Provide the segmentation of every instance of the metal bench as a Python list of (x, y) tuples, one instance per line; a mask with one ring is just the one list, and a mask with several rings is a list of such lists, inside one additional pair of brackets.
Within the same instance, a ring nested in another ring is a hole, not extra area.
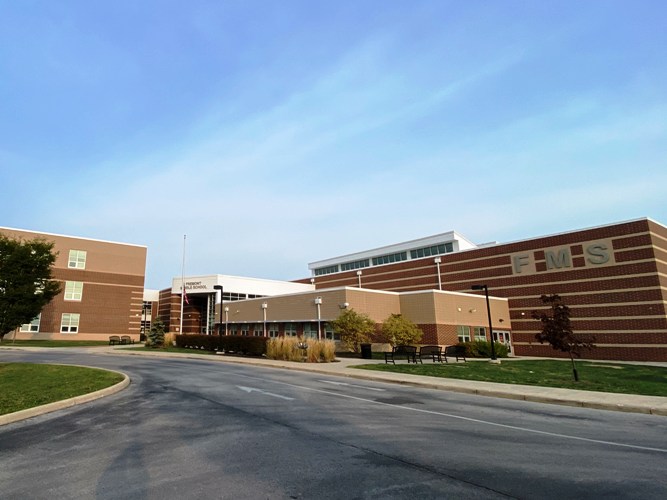
[(462, 358), (464, 362), (466, 362), (465, 351), (465, 347), (460, 345), (455, 345), (451, 346), (447, 346), (444, 351), (444, 358), (447, 363), (447, 356), (455, 357), (457, 362), (459, 361), (459, 358)]
[(425, 357), (430, 357), (435, 364), (436, 361), (441, 362), (443, 361), (442, 356), (442, 347), (438, 345), (429, 345), (420, 347), (418, 356), (420, 360)]
[(417, 359), (421, 364), (421, 359), (417, 357), (417, 347), (413, 346), (403, 345), (393, 347), (391, 352), (385, 352), (385, 361), (386, 365), (390, 360), (394, 365), (396, 357), (405, 356), (408, 363), (412, 362), (417, 363)]
[(109, 345), (117, 345), (121, 344), (121, 340), (119, 336), (115, 336), (109, 336)]

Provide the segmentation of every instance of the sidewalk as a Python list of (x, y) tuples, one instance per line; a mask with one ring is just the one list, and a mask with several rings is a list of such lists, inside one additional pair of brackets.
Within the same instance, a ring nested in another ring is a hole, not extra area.
[[(139, 356), (171, 358), (200, 359), (216, 362), (270, 367), (383, 382), (486, 396), (579, 407), (667, 416), (667, 397), (621, 394), (532, 386), (461, 380), (355, 369), (355, 365), (381, 363), (385, 361), (353, 358), (340, 358), (335, 363), (303, 363), (256, 358), (190, 353), (170, 353), (157, 350), (127, 350), (130, 346), (114, 347), (64, 348), (69, 351), (79, 348), (84, 352), (93, 354)], [(13, 349), (25, 350), (46, 349), (51, 350), (60, 348), (27, 348), (17, 347)], [(502, 362), (514, 362), (508, 359)]]
[[(286, 369), (392, 383), (471, 394), (587, 408), (650, 414), (667, 416), (667, 397), (648, 396), (587, 391), (475, 381), (440, 378), (399, 373), (380, 372), (355, 369), (356, 365), (383, 363), (385, 361), (353, 358), (339, 358), (335, 363), (302, 363), (255, 358), (249, 358), (220, 355), (201, 355), (194, 353), (167, 353), (149, 350), (145, 352), (131, 351), (120, 353), (121, 349), (110, 349), (104, 348), (105, 352), (113, 354), (165, 357), (193, 358), (224, 362)], [(502, 362), (514, 362), (508, 359)]]

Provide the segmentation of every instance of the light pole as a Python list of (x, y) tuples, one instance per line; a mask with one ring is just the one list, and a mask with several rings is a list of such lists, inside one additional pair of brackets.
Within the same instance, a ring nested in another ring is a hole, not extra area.
[(263, 311), (263, 336), (266, 337), (267, 335), (266, 325), (267, 317), (267, 312), (268, 304), (264, 301), (261, 306)]
[(317, 307), (317, 315), (318, 335), (318, 340), (321, 340), (321, 310), (322, 298), (318, 296), (319, 297), (316, 297), (314, 302)]
[(477, 291), (484, 290), (485, 294), (487, 310), (488, 317), (490, 338), (491, 344), (491, 362), (497, 361), (495, 353), (493, 334), (491, 313), (489, 300), (488, 287), (486, 284), (482, 284), (478, 285), (474, 285), (470, 288)]
[(361, 278), (362, 272), (363, 271), (359, 270), (356, 272), (358, 279), (358, 287), (361, 288)]
[(229, 307), (227, 306), (224, 307), (225, 315), (225, 321), (224, 325), (225, 331), (225, 336), (228, 335), (227, 324), (228, 326), (228, 319)]
[(214, 289), (216, 290), (220, 290), (220, 316), (219, 320), (220, 320), (219, 332), (219, 336), (222, 336), (222, 332), (223, 312), (223, 286), (221, 285), (214, 285)]
[(438, 284), (439, 290), (442, 290), (441, 271), (440, 272), (441, 257), (436, 257), (434, 260), (435, 265), (436, 263), (437, 268)]

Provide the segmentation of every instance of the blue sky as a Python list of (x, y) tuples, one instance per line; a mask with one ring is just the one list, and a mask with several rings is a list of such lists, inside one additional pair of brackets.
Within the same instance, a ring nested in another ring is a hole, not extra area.
[(147, 287), (164, 289), (181, 271), (183, 235), (187, 235), (186, 274), (217, 273), (279, 279), (306, 278), (308, 262), (453, 230), (475, 242), (510, 241), (642, 217), (667, 223), (667, 3), (656, 1), (366, 0), (323, 2), (307, 0), (53, 2), (0, 0), (0, 178), (4, 197), (0, 225), (40, 231), (140, 244), (148, 246)]

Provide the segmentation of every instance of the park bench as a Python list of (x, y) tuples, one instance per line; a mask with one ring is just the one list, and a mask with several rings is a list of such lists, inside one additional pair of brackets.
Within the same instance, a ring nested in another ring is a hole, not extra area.
[(109, 336), (109, 345), (116, 345), (121, 343), (121, 340), (119, 336), (115, 336)]
[(120, 337), (120, 344), (126, 345), (129, 344), (134, 344), (134, 340), (128, 335), (124, 335)]
[(436, 361), (441, 362), (443, 361), (442, 356), (442, 347), (438, 345), (427, 345), (420, 348), (418, 356), (420, 360), (425, 357), (430, 357), (435, 364)]
[(386, 365), (390, 360), (394, 365), (396, 357), (406, 357), (408, 363), (412, 362), (417, 363), (417, 359), (421, 363), (421, 359), (417, 357), (417, 348), (414, 346), (402, 345), (394, 346), (390, 352), (385, 352), (385, 361)]
[(455, 357), (457, 362), (459, 361), (459, 358), (462, 358), (464, 362), (466, 362), (465, 351), (465, 347), (460, 345), (455, 345), (451, 346), (447, 346), (444, 351), (444, 356), (445, 362), (448, 362), (447, 359), (448, 356)]

